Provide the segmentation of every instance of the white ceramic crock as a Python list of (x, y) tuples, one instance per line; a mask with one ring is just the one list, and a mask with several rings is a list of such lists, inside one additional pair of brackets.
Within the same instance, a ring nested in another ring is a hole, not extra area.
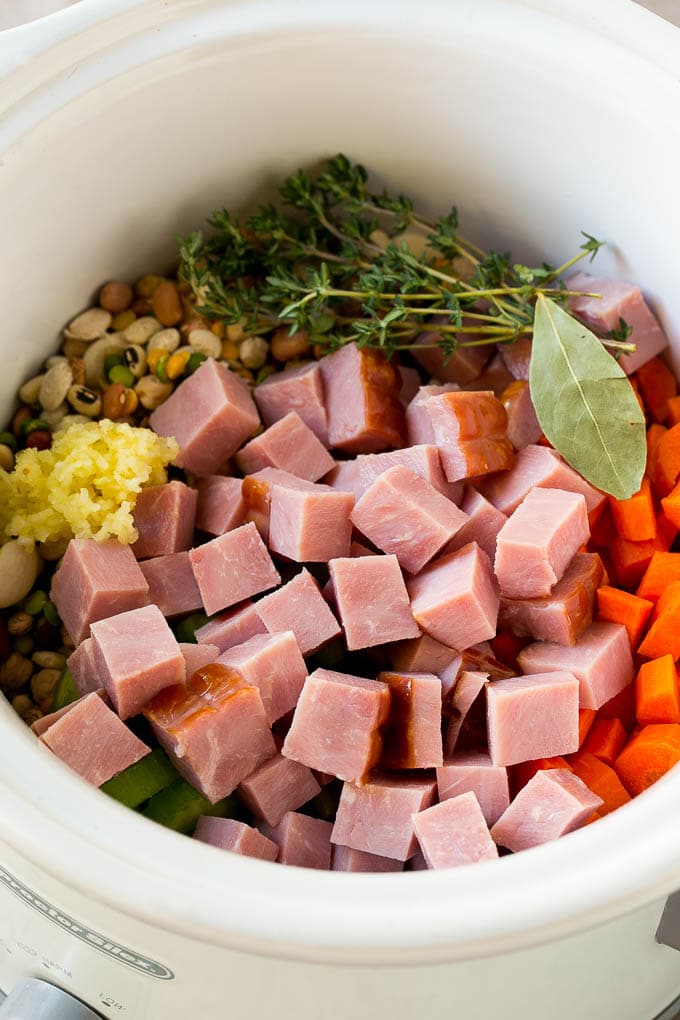
[[(2, 416), (9, 412), (15, 388), (55, 344), (59, 325), (83, 304), (99, 280), (157, 269), (172, 258), (174, 233), (195, 227), (215, 205), (248, 203), (285, 172), (342, 149), (434, 210), (458, 203), (467, 233), (528, 258), (562, 259), (578, 245), (580, 228), (612, 241), (601, 268), (639, 281), (654, 300), (674, 344), (680, 349), (678, 160), (680, 156), (680, 33), (626, 0), (372, 0), (257, 2), (218, 0), (85, 0), (62, 14), (0, 37), (0, 279), (2, 283)], [(551, 845), (473, 868), (403, 875), (342, 875), (280, 867), (229, 855), (170, 833), (107, 800), (51, 758), (2, 702), (0, 714), (0, 989), (31, 973), (77, 993), (102, 1014), (142, 1020), (231, 1017), (325, 1020), (392, 1018), (648, 1020), (680, 992), (680, 955), (653, 941), (664, 895), (680, 885), (680, 776), (673, 774), (627, 808)]]

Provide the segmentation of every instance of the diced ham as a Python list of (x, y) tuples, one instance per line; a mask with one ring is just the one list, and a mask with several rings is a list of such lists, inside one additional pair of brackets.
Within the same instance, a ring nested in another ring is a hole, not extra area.
[(75, 688), (81, 696), (94, 691), (101, 687), (97, 672), (94, 655), (93, 643), (91, 638), (85, 638), (67, 659), (67, 667), (72, 676)]
[(258, 634), (266, 633), (266, 628), (259, 616), (256, 608), (250, 599), (246, 599), (243, 603), (217, 616), (195, 631), (195, 636), (198, 643), (217, 646), (220, 652), (241, 644)]
[(571, 672), (557, 671), (494, 681), (486, 685), (489, 752), (494, 766), (507, 766), (530, 760), (567, 754), (577, 751), (579, 746), (579, 682)]
[(68, 713), (75, 707), (80, 704), (89, 693), (95, 693), (103, 700), (104, 704), (110, 707), (110, 702), (107, 694), (104, 688), (97, 688), (96, 690), (87, 692), (75, 701), (69, 703), (61, 708), (49, 713), (34, 721), (30, 726), (32, 732), (39, 737), (44, 733), (56, 722)]
[(332, 870), (350, 872), (403, 872), (403, 862), (337, 844), (332, 847)]
[(578, 549), (588, 540), (590, 535), (585, 498), (581, 495), (556, 489), (536, 488), (531, 490), (498, 534), (494, 567), (502, 596), (521, 599), (548, 596), (555, 585), (561, 578)]
[(549, 769), (539, 771), (518, 793), (508, 808), (492, 828), (491, 835), (497, 844), (515, 852), (551, 841), (583, 825), (603, 803), (581, 780), (568, 769)]
[(140, 566), (149, 587), (149, 601), (158, 606), (164, 616), (170, 617), (200, 609), (203, 605), (201, 595), (193, 573), (189, 552), (183, 551), (143, 561)]
[(478, 670), (463, 670), (459, 672), (458, 662), (454, 660), (442, 673), (441, 678), (443, 700), (450, 703), (450, 719), (446, 733), (445, 750), (447, 757), (454, 753), (460, 735), (467, 718), (478, 699), (482, 696), (489, 674)]
[(404, 466), (396, 466), (381, 474), (356, 504), (351, 515), (352, 522), (378, 549), (395, 554), (401, 567), (411, 573), (416, 573), (442, 549), (468, 520), (466, 514), (428, 483), (425, 479)]
[(296, 708), (291, 727), (286, 737), (282, 751), (285, 756), (319, 771), (329, 773), (347, 781), (361, 781), (380, 757), (382, 746), (380, 729), (389, 715), (390, 693), (386, 684), (325, 669), (316, 669), (306, 680)]
[(442, 687), (440, 679), (436, 675), (420, 673), (402, 674), (390, 672), (381, 672), (376, 679), (388, 685), (391, 697), (389, 715), (383, 728), (383, 749), (379, 765), (384, 769), (404, 769), (429, 768), (441, 765), (443, 761), (443, 753), (441, 727), (442, 707)]
[(498, 852), (474, 792), (466, 792), (425, 809), (414, 816), (413, 823), (416, 836), (428, 866), (433, 869), (456, 867), (498, 857)]
[(167, 483), (143, 489), (137, 497), (134, 512), (134, 523), (139, 536), (131, 548), (137, 559), (141, 560), (175, 553), (190, 549), (193, 539), (198, 495), (196, 490), (179, 481), (172, 481)]
[(245, 521), (246, 508), (243, 498), (243, 480), (229, 476), (211, 475), (199, 480), (197, 485), (198, 497), (195, 527), (209, 534), (218, 536), (242, 525)]
[(453, 482), (508, 469), (512, 465), (514, 454), (512, 446), (506, 435), (507, 415), (503, 406), (492, 393), (487, 391), (471, 392), (459, 391), (428, 398), (425, 407), (431, 419), (435, 444), (439, 450), (442, 463), (447, 479)]
[(192, 676), (194, 672), (209, 664), (215, 663), (219, 657), (220, 651), (217, 645), (180, 642), (179, 646), (185, 662), (185, 679), (187, 680)]
[(476, 542), (493, 563), (496, 551), (497, 535), (507, 520), (507, 516), (491, 504), (484, 496), (471, 486), (466, 486), (460, 507), (463, 512), (467, 515), (468, 519), (444, 549), (444, 555), (455, 551), (472, 542)]
[(321, 870), (331, 870), (331, 836), (332, 826), (330, 822), (304, 815), (297, 812), (289, 811), (275, 828), (262, 823), (261, 827), (265, 833), (279, 848), (278, 863)]
[(302, 806), (312, 799), (321, 791), (321, 787), (308, 767), (283, 756), (279, 752), (263, 763), (240, 784), (237, 791), (241, 800), (254, 816), (265, 821), (270, 826), (278, 825), (285, 814)]
[(132, 733), (95, 691), (68, 707), (69, 711), (65, 713), (42, 733), (40, 740), (66, 764), (91, 784), (98, 787), (149, 753), (149, 748)]
[(412, 610), (416, 620), (426, 633), (442, 643), (454, 648), (463, 649), (495, 636), (499, 602), (498, 589), (489, 558), (474, 542), (456, 552), (440, 557), (408, 582)]
[(248, 389), (240, 378), (223, 365), (208, 357), (195, 372), (184, 379), (167, 400), (162, 403), (150, 416), (149, 425), (158, 435), (174, 437), (178, 441), (180, 451), (175, 464), (199, 476), (213, 475), (260, 426), (259, 414)]
[(529, 377), (532, 343), (529, 338), (522, 337), (511, 343), (498, 344), (498, 349), (500, 356), (508, 370), (515, 379), (528, 381)]
[(422, 385), (406, 409), (406, 426), (408, 443), (412, 446), (422, 444), (435, 444), (434, 435), (431, 418), (426, 407), (427, 400), (432, 396), (437, 396), (461, 389), (455, 382), (443, 385)]
[(239, 674), (219, 664), (213, 664), (196, 671), (185, 685), (168, 688), (160, 692), (144, 709), (144, 714), (151, 724), (158, 740), (182, 776), (213, 804), (231, 794), (242, 781), (276, 752), (276, 746), (267, 722), (258, 688), (247, 684)]
[(444, 645), (424, 633), (419, 637), (396, 643), (390, 650), (392, 667), (399, 672), (419, 672), (439, 674), (456, 656), (457, 652), (448, 646)]
[(194, 574), (203, 602), (206, 613), (211, 614), (234, 605), (251, 596), (276, 586), (280, 581), (280, 577), (254, 524), (250, 522), (191, 550), (189, 554)]
[(633, 284), (578, 272), (567, 279), (568, 289), (601, 294), (600, 298), (582, 296), (569, 298), (569, 310), (599, 335), (605, 335), (618, 328), (622, 319), (633, 329), (628, 341), (637, 345), (634, 354), (623, 354), (619, 361), (620, 366), (628, 376), (666, 348), (668, 341), (656, 317), (647, 304), (639, 287)]
[(532, 488), (537, 487), (557, 489), (584, 494), (589, 515), (601, 506), (606, 496), (587, 482), (575, 471), (552, 449), (539, 445), (529, 445), (519, 452), (510, 471), (479, 480), (476, 485), (485, 497), (498, 509), (508, 516), (514, 512)]
[(484, 346), (470, 347), (459, 347), (448, 359), (440, 347), (443, 335), (434, 331), (428, 331), (419, 335), (410, 349), (411, 354), (430, 375), (443, 383), (451, 382), (463, 385), (473, 382), (480, 376), (491, 355), (491, 347)]
[(292, 410), (297, 412), (301, 418), (323, 444), (328, 447), (328, 423), (325, 401), (321, 367), (319, 362), (315, 361), (308, 364), (283, 370), (272, 375), (256, 387), (253, 394), (265, 424), (269, 427)]
[(354, 650), (419, 636), (420, 630), (411, 611), (407, 590), (395, 555), (354, 558), (337, 558), (330, 561), (329, 568), (334, 594), (348, 649)]
[(100, 683), (106, 690), (119, 716), (123, 719), (136, 715), (148, 701), (163, 689), (185, 681), (185, 662), (175, 637), (158, 607), (150, 605), (95, 622), (91, 628), (95, 665)]
[(514, 380), (501, 392), (500, 399), (508, 415), (507, 436), (517, 452), (531, 444), (536, 444), (542, 436), (542, 430), (538, 420), (531, 396), (528, 382), (521, 380)]
[(539, 642), (528, 645), (518, 654), (518, 662), (524, 674), (532, 674), (566, 669), (578, 678), (580, 685), (580, 708), (598, 709), (632, 682), (634, 675), (633, 661), (626, 630), (623, 625), (602, 621), (594, 622), (573, 647), (569, 647), (549, 642)]
[(460, 498), (462, 487), (455, 483), (448, 483), (442, 469), (439, 452), (436, 446), (431, 444), (412, 446), (397, 450), (376, 454), (361, 455), (352, 460), (338, 461), (326, 479), (327, 484), (336, 489), (352, 493), (358, 500), (375, 481), (378, 477), (391, 468), (398, 466), (405, 467), (422, 477), (438, 491), (454, 502)]
[(391, 777), (377, 774), (361, 787), (346, 781), (343, 787), (331, 838), (334, 843), (397, 860), (406, 861), (416, 853), (418, 846), (414, 830), (413, 816), (431, 805), (435, 799), (436, 787), (435, 781), (415, 776)]
[(72, 539), (52, 580), (51, 597), (72, 640), (77, 645), (89, 635), (91, 622), (148, 604), (148, 585), (130, 547), (113, 540), (99, 541), (87, 539)]
[(512, 599), (502, 596), (498, 622), (499, 630), (508, 630), (521, 637), (531, 637), (536, 640), (549, 641), (564, 645), (573, 645), (592, 624), (596, 590), (603, 584), (604, 568), (599, 555), (592, 553), (576, 553), (560, 581), (554, 587), (548, 597), (528, 599)]
[(381, 352), (367, 348), (359, 349), (356, 344), (350, 343), (320, 360), (328, 417), (329, 445), (352, 453), (370, 453), (402, 445), (405, 428), (404, 411), (399, 398), (401, 383), (397, 367), (387, 360)]
[(271, 550), (296, 562), (327, 562), (335, 557), (348, 555), (352, 531), (350, 515), (354, 505), (354, 497), (347, 493), (336, 491), (326, 485), (306, 483), (307, 488), (276, 483), (272, 488), (269, 527), (269, 545)]
[(199, 818), (193, 838), (222, 849), (242, 855), (272, 862), (276, 861), (279, 851), (278, 846), (257, 830), (243, 822), (234, 819), (209, 816), (204, 815)]
[(263, 628), (272, 633), (287, 630), (293, 631), (303, 656), (311, 654), (341, 634), (340, 626), (320, 591), (318, 583), (305, 568), (285, 585), (259, 600), (253, 608)]
[(280, 633), (256, 635), (243, 644), (233, 647), (222, 653), (218, 660), (222, 664), (238, 672), (248, 683), (258, 687), (269, 725), (295, 707), (307, 674), (305, 663), (292, 630)]
[(239, 469), (245, 474), (255, 473), (265, 467), (275, 467), (312, 482), (316, 481), (332, 469), (334, 462), (327, 450), (315, 434), (295, 411), (291, 411), (262, 433), (251, 440), (235, 454), (235, 461)]
[(468, 752), (455, 755), (445, 760), (443, 765), (436, 770), (439, 800), (443, 801), (470, 792), (475, 795), (488, 826), (492, 826), (509, 806), (510, 797), (507, 768), (500, 766), (494, 766), (489, 755), (482, 752)]
[(405, 409), (416, 395), (421, 384), (421, 377), (418, 369), (408, 366), (399, 365), (399, 372), (401, 383), (399, 398)]

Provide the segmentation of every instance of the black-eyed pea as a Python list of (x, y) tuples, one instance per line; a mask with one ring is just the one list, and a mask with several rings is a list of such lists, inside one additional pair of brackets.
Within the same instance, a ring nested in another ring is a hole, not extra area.
[(41, 381), (38, 398), (42, 408), (48, 411), (53, 411), (63, 403), (73, 382), (73, 372), (67, 359), (61, 359), (51, 365)]
[(69, 389), (67, 395), (68, 402), (77, 413), (83, 415), (87, 418), (95, 418), (101, 413), (102, 405), (101, 395), (93, 389), (83, 385), (72, 385)]
[(126, 364), (135, 379), (139, 379), (146, 373), (147, 367), (147, 356), (144, 350), (141, 346), (132, 344), (127, 347), (123, 350), (123, 357)]
[(220, 339), (208, 329), (200, 328), (196, 328), (189, 333), (188, 338), (188, 343), (192, 349), (209, 357), (216, 358), (220, 357), (222, 350), (222, 343)]
[(64, 331), (64, 336), (68, 339), (73, 339), (88, 342), (102, 337), (111, 324), (112, 316), (110, 312), (102, 308), (94, 307), (85, 311), (69, 322)]
[(146, 410), (153, 411), (158, 407), (169, 397), (173, 390), (173, 383), (163, 383), (158, 378), (153, 375), (147, 375), (138, 381), (135, 387), (135, 391), (141, 404)]
[(124, 332), (124, 335), (127, 345), (133, 344), (143, 346), (147, 344), (151, 337), (161, 330), (161, 324), (155, 316), (148, 315), (144, 315), (135, 320)]
[(252, 369), (256, 370), (262, 367), (266, 362), (269, 351), (269, 345), (264, 338), (257, 336), (251, 336), (242, 341), (239, 350), (239, 355), (241, 363), (248, 369)]
[(42, 383), (45, 377), (44, 372), (26, 381), (19, 389), (19, 396), (22, 402), (31, 405), (37, 404)]
[(170, 354), (177, 350), (180, 345), (180, 332), (174, 328), (167, 328), (159, 331), (151, 337), (147, 345), (147, 358), (152, 351), (161, 350), (166, 354)]
[(111, 327), (115, 332), (121, 332), (125, 330), (135, 322), (137, 315), (133, 310), (128, 308), (124, 311), (120, 312), (113, 317)]

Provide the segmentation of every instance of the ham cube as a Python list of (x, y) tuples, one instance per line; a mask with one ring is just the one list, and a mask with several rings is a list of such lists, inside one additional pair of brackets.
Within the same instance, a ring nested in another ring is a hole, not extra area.
[(199, 480), (197, 486), (198, 496), (195, 525), (198, 529), (215, 536), (219, 536), (240, 526), (245, 522), (246, 508), (243, 496), (243, 481), (237, 478), (218, 475), (211, 475)]
[(315, 434), (295, 411), (290, 412), (242, 447), (235, 457), (235, 461), (239, 469), (245, 474), (253, 473), (265, 467), (273, 467), (286, 471), (314, 483), (334, 467), (333, 459)]
[(325, 403), (321, 365), (317, 361), (297, 367), (287, 368), (270, 376), (262, 383), (256, 386), (253, 394), (265, 425), (270, 426), (294, 410), (324, 445), (328, 447), (328, 421)]
[(87, 539), (72, 539), (52, 580), (51, 597), (75, 646), (89, 636), (91, 623), (148, 604), (148, 584), (130, 548), (114, 540), (100, 542)]
[(510, 471), (488, 478), (480, 479), (477, 486), (484, 496), (498, 509), (506, 515), (511, 515), (534, 487), (557, 489), (582, 494), (585, 498), (589, 515), (598, 510), (606, 499), (605, 495), (588, 483), (553, 450), (545, 446), (529, 445), (519, 452)]
[(443, 758), (441, 727), (442, 705), (442, 686), (439, 678), (431, 674), (401, 674), (381, 671), (377, 679), (389, 687), (391, 698), (389, 715), (383, 729), (383, 750), (379, 765), (385, 769), (431, 768), (442, 764)]
[(392, 667), (399, 672), (433, 673), (437, 676), (456, 657), (457, 652), (453, 649), (436, 641), (427, 634), (423, 634), (419, 637), (396, 643), (390, 650)]
[(447, 358), (440, 346), (444, 335), (435, 331), (426, 331), (418, 336), (409, 351), (428, 374), (443, 383), (455, 383), (462, 386), (475, 381), (481, 374), (490, 357), (492, 346), (460, 347)]
[[(447, 714), (451, 716), (446, 733), (445, 752), (448, 757), (453, 754), (468, 717), (473, 711), (473, 707), (483, 699), (483, 693), (490, 674), (485, 671), (460, 669), (460, 660), (453, 660), (441, 674), (442, 690), (445, 705), (450, 704)], [(480, 738), (480, 743), (485, 743), (486, 732)]]
[(530, 338), (522, 337), (510, 343), (499, 344), (498, 349), (501, 359), (512, 376), (517, 380), (528, 381), (530, 367), (532, 344)]
[(100, 682), (105, 688), (119, 716), (124, 719), (138, 714), (146, 703), (163, 689), (185, 681), (185, 662), (178, 644), (159, 608), (153, 604), (95, 622), (91, 627), (95, 665)]
[(332, 847), (332, 871), (357, 872), (403, 872), (403, 862), (337, 844)]
[(195, 579), (189, 553), (183, 551), (143, 561), (140, 566), (149, 587), (149, 601), (158, 606), (164, 616), (170, 617), (185, 613), (189, 613), (202, 608), (202, 598)]
[(398, 370), (381, 352), (367, 348), (359, 349), (356, 344), (350, 343), (320, 360), (328, 417), (329, 445), (352, 453), (373, 453), (392, 447), (402, 446), (405, 428), (404, 411), (399, 398), (401, 383)]
[(230, 648), (219, 657), (219, 662), (237, 672), (250, 684), (258, 688), (265, 710), (267, 720), (270, 725), (295, 707), (307, 675), (305, 663), (292, 630), (281, 633), (256, 635), (243, 644)]
[(272, 551), (296, 562), (327, 562), (335, 557), (348, 555), (351, 541), (352, 528), (350, 516), (355, 501), (351, 494), (335, 491), (326, 485), (306, 483), (306, 489), (276, 483), (272, 488), (269, 527), (269, 546)]
[(507, 415), (503, 406), (491, 391), (467, 392), (460, 391), (429, 397), (424, 405), (431, 419), (435, 444), (438, 448), (447, 479), (452, 482), (507, 469), (512, 465), (514, 453), (512, 446), (506, 435)]
[(51, 751), (89, 783), (98, 787), (149, 753), (149, 748), (132, 733), (96, 692), (91, 692), (72, 705), (41, 734), (40, 739)]
[(196, 491), (180, 481), (172, 481), (167, 483), (143, 489), (136, 498), (133, 520), (139, 536), (131, 548), (138, 560), (171, 554), (190, 549), (193, 539), (198, 495)]
[(491, 835), (497, 844), (515, 852), (551, 841), (583, 825), (603, 803), (602, 799), (591, 792), (583, 782), (569, 770), (561, 768), (541, 770), (520, 790), (508, 808), (491, 829)]
[(278, 863), (320, 870), (330, 870), (331, 862), (331, 844), (330, 840), (332, 827), (330, 822), (289, 811), (276, 827), (261, 826), (265, 833), (279, 848)]
[(531, 674), (564, 670), (571, 672), (580, 682), (580, 708), (585, 709), (598, 709), (630, 684), (634, 677), (633, 661), (626, 629), (623, 625), (598, 620), (579, 639), (574, 646), (569, 647), (551, 642), (539, 642), (528, 645), (518, 655), (519, 666), (525, 674)]
[(413, 823), (418, 842), (429, 869), (456, 867), (498, 857), (498, 852), (474, 792), (466, 792), (425, 809), (414, 816)]
[(589, 527), (585, 500), (582, 495), (555, 489), (536, 488), (532, 489), (498, 534), (494, 569), (499, 582), (501, 595), (508, 598), (523, 599), (549, 596), (554, 586), (561, 578), (577, 551), (589, 539)]
[(351, 515), (352, 522), (375, 546), (385, 552), (395, 554), (401, 567), (411, 573), (418, 573), (426, 563), (430, 561), (467, 521), (467, 516), (453, 503), (431, 486), (426, 480), (407, 468), (396, 466), (381, 474), (356, 504)]
[[(220, 652), (241, 644), (258, 634), (266, 633), (266, 629), (259, 616), (255, 606), (250, 599), (246, 599), (243, 603), (217, 616), (195, 631), (195, 636), (198, 643), (217, 646)], [(292, 629), (282, 627), (281, 629)]]
[(294, 811), (311, 800), (321, 791), (321, 787), (309, 768), (278, 753), (264, 762), (239, 785), (238, 794), (241, 800), (254, 816), (265, 821), (269, 826), (277, 826), (288, 812)]
[(361, 455), (352, 460), (336, 462), (335, 466), (325, 480), (331, 487), (340, 491), (351, 492), (358, 500), (381, 475), (391, 468), (399, 466), (407, 468), (423, 478), (438, 491), (454, 502), (460, 498), (461, 487), (456, 484), (448, 482), (443, 472), (439, 452), (436, 446), (430, 444), (407, 447), (403, 449), (374, 454)]
[(279, 851), (278, 846), (257, 830), (241, 821), (230, 818), (223, 818), (204, 815), (199, 818), (193, 838), (216, 847), (242, 855), (272, 862), (276, 861)]
[(570, 672), (558, 671), (498, 680), (486, 685), (489, 752), (494, 766), (507, 766), (544, 757), (559, 756), (577, 751), (579, 746), (579, 686), (577, 678)]
[(515, 380), (506, 387), (501, 394), (500, 399), (506, 411), (508, 419), (507, 436), (517, 452), (529, 445), (538, 443), (542, 435), (542, 430), (537, 418), (530, 391), (528, 382), (521, 380)]
[(360, 782), (378, 760), (382, 749), (380, 730), (387, 718), (390, 706), (390, 691), (385, 683), (320, 668), (307, 677), (297, 705), (291, 726), (284, 743), (282, 751), (285, 756), (319, 771), (331, 774), (345, 780)]
[(414, 617), (425, 632), (441, 643), (457, 649), (464, 649), (495, 636), (499, 602), (498, 589), (489, 558), (474, 542), (456, 552), (440, 557), (409, 581), (408, 588)]
[(293, 632), (303, 655), (311, 654), (341, 634), (341, 628), (324, 598), (316, 581), (305, 568), (285, 585), (259, 600), (253, 608), (264, 629), (271, 633), (288, 630)]
[(509, 806), (510, 800), (509, 786), (507, 769), (502, 766), (494, 766), (489, 755), (481, 752), (459, 753), (446, 760), (436, 773), (439, 799), (441, 802), (471, 792), (476, 798), (487, 825), (492, 826)]
[[(56, 722), (62, 718), (81, 702), (88, 695), (84, 695), (75, 701), (71, 702), (59, 709), (41, 717), (33, 722), (30, 726), (32, 732), (39, 737), (43, 734)], [(103, 700), (104, 704), (110, 707), (110, 703), (106, 692), (103, 688), (99, 688), (93, 691), (87, 693), (96, 693)]]
[(219, 664), (213, 664), (196, 671), (184, 685), (168, 688), (159, 693), (144, 709), (144, 714), (151, 724), (157, 739), (183, 777), (213, 803), (231, 794), (242, 781), (276, 752), (276, 746), (267, 722), (258, 688), (247, 684), (239, 674)]
[(436, 785), (434, 781), (414, 776), (392, 777), (376, 774), (370, 781), (359, 787), (347, 781), (343, 787), (331, 838), (333, 843), (348, 846), (354, 849), (405, 862), (416, 853), (418, 846), (414, 830), (413, 816), (431, 805), (435, 799)]
[(280, 577), (254, 524), (251, 522), (191, 550), (189, 554), (194, 574), (207, 615), (234, 605), (251, 596), (278, 585)]
[(333, 559), (329, 565), (334, 597), (345, 634), (346, 643), (349, 651), (419, 636), (420, 629), (413, 617), (405, 584), (395, 555)]
[(183, 656), (185, 664), (185, 680), (187, 680), (198, 670), (202, 669), (204, 666), (215, 663), (219, 657), (220, 651), (217, 646), (209, 644), (199, 644), (180, 642), (179, 646)]
[(434, 444), (435, 440), (431, 419), (426, 406), (427, 400), (432, 396), (437, 396), (458, 390), (460, 388), (455, 382), (443, 385), (431, 385), (421, 386), (415, 396), (406, 409), (406, 426), (408, 443), (412, 446), (420, 444)]
[(416, 395), (421, 385), (421, 377), (418, 369), (407, 366), (399, 365), (399, 373), (401, 380), (401, 385), (399, 397), (403, 407), (406, 408)]
[(192, 374), (182, 381), (169, 398), (150, 415), (149, 425), (158, 435), (175, 437), (179, 445), (179, 454), (175, 462), (178, 466), (199, 476), (213, 475), (260, 426), (259, 414), (248, 389), (240, 378), (225, 366), (209, 358)]
[(91, 638), (85, 638), (67, 659), (67, 667), (72, 676), (75, 688), (80, 696), (98, 690), (101, 686), (97, 672), (94, 655), (93, 643)]
[(501, 529), (507, 520), (507, 516), (495, 507), (473, 487), (467, 485), (460, 505), (461, 509), (467, 516), (467, 520), (445, 548), (444, 555), (456, 551), (473, 542), (477, 543), (493, 563), (495, 557), (497, 537)]

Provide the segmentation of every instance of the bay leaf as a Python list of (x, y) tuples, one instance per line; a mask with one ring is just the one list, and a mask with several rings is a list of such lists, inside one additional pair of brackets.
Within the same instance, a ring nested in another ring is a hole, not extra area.
[(536, 307), (530, 368), (530, 391), (540, 426), (548, 439), (565, 460), (593, 485), (618, 499), (627, 499), (640, 489), (646, 461), (646, 437), (644, 417), (627, 376), (595, 335), (551, 299), (539, 294)]

